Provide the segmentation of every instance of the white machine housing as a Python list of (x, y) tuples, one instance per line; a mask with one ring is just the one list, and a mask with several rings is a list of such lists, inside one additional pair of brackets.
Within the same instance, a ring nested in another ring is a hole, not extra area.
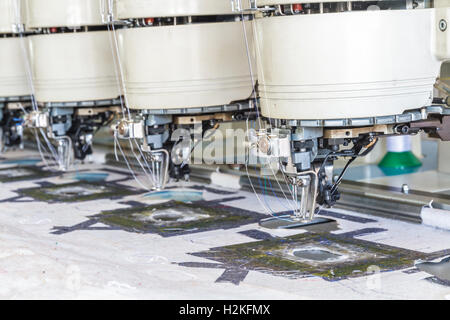
[(25, 60), (26, 52), (26, 44), (22, 43), (25, 41), (18, 37), (13, 37), (9, 38), (0, 38), (0, 97), (10, 97), (27, 96), (31, 95), (31, 87), (27, 72)]
[[(442, 60), (448, 58), (448, 31), (443, 32), (438, 30), (440, 17), (448, 13), (448, 8), (442, 10), (419, 8), (404, 10), (354, 11), (256, 18), (258, 74), (262, 113), (267, 118), (304, 120), (363, 118), (402, 114), (406, 110), (417, 109), (431, 104), (433, 95), (433, 86), (438, 75)], [(265, 0), (257, 2), (259, 6), (293, 2), (278, 0)]]
[(24, 23), (23, 19), (25, 11), (24, 0), (0, 0), (0, 34), (11, 33), (17, 33), (17, 25)]
[(435, 28), (435, 35), (433, 39), (432, 47), (436, 50), (434, 53), (438, 59), (443, 60), (450, 60), (450, 32), (449, 28), (450, 18), (450, 0), (435, 0), (434, 7), (435, 5), (435, 14), (433, 23)]
[(41, 28), (76, 26), (87, 26), (102, 25), (102, 0), (26, 0), (27, 16), (27, 26), (34, 29)]
[[(30, 79), (29, 81), (25, 60), (27, 55), (27, 49), (26, 40), (22, 38), (18, 35), (19, 29), (23, 22), (23, 16), (24, 12), (21, 0), (0, 0), (0, 97), (6, 97), (29, 96), (31, 93)], [(7, 38), (1, 35), (9, 35)]]
[[(233, 14), (230, 0), (158, 0), (114, 0), (115, 4), (115, 12), (118, 18), (135, 18), (158, 17), (192, 16), (221, 15)], [(248, 4), (244, 4), (244, 8), (249, 8)]]
[(118, 97), (120, 92), (115, 75), (113, 54), (108, 31), (86, 31), (87, 26), (103, 26), (101, 6), (101, 1), (81, 0), (30, 0), (28, 4), (28, 27), (41, 30), (47, 28), (67, 27), (71, 31), (55, 33), (34, 35), (29, 37), (31, 61), (32, 60), (36, 99), (39, 103), (56, 102), (71, 102), (114, 99)]
[[(131, 109), (145, 109), (150, 110), (203, 107), (223, 105), (249, 98), (254, 90), (249, 70), (249, 62), (245, 40), (242, 32), (243, 24), (240, 20), (228, 22), (199, 23), (176, 25), (168, 25), (123, 29), (119, 30), (120, 55), (124, 73), (124, 85), (128, 103)], [(216, 15), (233, 15), (229, 0), (210, 1), (206, 0), (191, 0), (187, 1), (175, 0), (132, 1), (128, 0), (116, 0), (116, 19), (164, 17), (182, 17)], [(250, 23), (245, 21), (249, 34), (249, 39), (252, 40), (252, 29)]]

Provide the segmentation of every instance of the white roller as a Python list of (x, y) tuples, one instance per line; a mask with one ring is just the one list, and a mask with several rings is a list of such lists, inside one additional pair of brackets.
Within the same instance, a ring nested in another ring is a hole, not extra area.
[(119, 97), (119, 91), (115, 75), (114, 64), (108, 31), (100, 31), (98, 32), (63, 33), (58, 34), (29, 36), (30, 53), (32, 61), (36, 101), (41, 102), (66, 102), (111, 99)]
[(392, 136), (387, 138), (387, 151), (390, 152), (398, 152), (398, 153), (410, 151), (412, 150), (412, 137), (408, 135), (400, 135), (398, 136)]
[[(133, 109), (164, 109), (202, 107), (229, 104), (230, 102), (250, 98), (252, 91), (252, 86), (247, 56), (246, 46), (242, 30), (242, 22), (224, 22), (186, 25), (155, 27), (124, 29), (119, 31), (120, 36), (121, 58), (124, 71), (125, 85), (129, 107)], [(247, 27), (250, 40), (252, 27), (247, 22)]]
[(240, 180), (240, 176), (238, 175), (234, 175), (222, 173), (218, 171), (212, 173), (210, 177), (211, 181), (211, 184), (214, 185), (225, 188), (230, 189), (238, 190), (241, 189)]
[(25, 0), (27, 3), (27, 27), (32, 28), (61, 27), (88, 26), (93, 25), (99, 25), (103, 24), (102, 19), (102, 0)]
[(412, 10), (357, 11), (352, 12), (286, 16), (257, 19), (259, 61), (258, 66), (262, 112), (264, 116), (283, 119), (325, 119), (370, 117), (402, 114), (405, 110), (418, 108), (431, 104), (433, 88), (441, 63), (433, 52), (432, 38), (435, 32), (434, 19), (434, 9), (418, 9)]
[(450, 211), (425, 207), (425, 208), (422, 209), (421, 213), (422, 223), (425, 225), (446, 230), (450, 230)]
[(27, 74), (25, 61), (25, 54), (23, 50), (24, 46), (26, 49), (26, 44), (21, 43), (22, 39), (15, 37), (17, 38), (0, 38), (0, 97), (22, 96), (31, 95), (31, 88)]

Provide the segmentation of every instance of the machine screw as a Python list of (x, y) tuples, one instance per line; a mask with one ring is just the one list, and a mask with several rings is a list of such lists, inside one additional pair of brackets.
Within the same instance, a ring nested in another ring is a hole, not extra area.
[(399, 133), (404, 134), (408, 134), (410, 130), (409, 126), (407, 125), (400, 125), (395, 128), (395, 130)]
[(122, 136), (128, 135), (127, 134), (129, 130), (128, 124), (125, 121), (121, 121), (117, 127), (118, 133)]
[(439, 22), (439, 27), (440, 31), (445, 32), (447, 28), (447, 21), (445, 19), (441, 19)]
[(409, 186), (407, 184), (403, 184), (401, 188), (402, 192), (402, 193), (407, 194), (409, 193)]

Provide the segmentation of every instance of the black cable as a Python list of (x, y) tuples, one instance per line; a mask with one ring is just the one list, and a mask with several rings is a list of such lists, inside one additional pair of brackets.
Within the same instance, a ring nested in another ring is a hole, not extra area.
[(346, 172), (349, 167), (358, 157), (362, 157), (366, 155), (373, 150), (373, 149), (376, 145), (378, 141), (376, 137), (376, 141), (372, 143), (372, 145), (368, 148), (364, 152), (360, 154), (360, 150), (361, 151), (363, 147), (359, 146), (355, 149), (359, 149), (356, 153), (358, 154), (354, 156), (348, 161), (340, 175), (331, 188), (330, 191), (332, 195), (337, 191), (337, 188), (340, 184)]

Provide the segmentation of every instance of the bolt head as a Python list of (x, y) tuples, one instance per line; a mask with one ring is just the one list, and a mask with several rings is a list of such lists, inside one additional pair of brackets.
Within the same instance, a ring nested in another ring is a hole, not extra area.
[(128, 131), (128, 126), (123, 120), (122, 123), (121, 121), (117, 127), (118, 133), (123, 136), (124, 134), (125, 136)]
[(407, 194), (409, 193), (409, 186), (407, 184), (403, 184), (401, 190), (402, 188), (402, 193)]
[(445, 19), (441, 19), (439, 22), (439, 27), (440, 31), (445, 32), (447, 28), (447, 21)]

